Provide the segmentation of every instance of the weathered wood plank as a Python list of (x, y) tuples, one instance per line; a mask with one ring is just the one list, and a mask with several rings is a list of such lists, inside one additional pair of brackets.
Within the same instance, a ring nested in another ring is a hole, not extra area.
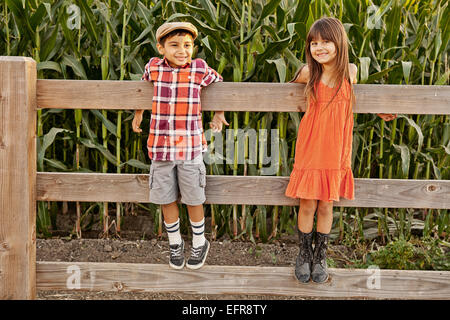
[(450, 299), (450, 272), (440, 271), (422, 271), (363, 269), (329, 269), (330, 277), (326, 283), (322, 284), (311, 283), (307, 284), (301, 284), (295, 279), (292, 267), (280, 267), (218, 266), (206, 265), (201, 269), (194, 272), (187, 269), (181, 270), (173, 270), (168, 265), (156, 264), (65, 262), (37, 262), (37, 289), (42, 290), (119, 291), (124, 292), (132, 291), (151, 292), (180, 292), (196, 294), (259, 294), (338, 298), (363, 297), (381, 299)]
[(36, 205), (35, 190), (36, 168), (36, 111), (36, 62), (30, 58), (20, 57), (0, 57), (0, 299), (34, 299), (36, 291), (35, 282), (35, 235)]
[[(91, 80), (37, 80), (37, 104), (39, 108), (94, 109), (151, 109), (153, 90), (153, 86), (149, 83), (141, 81), (113, 81)], [(241, 83), (225, 82), (214, 84), (202, 90), (202, 110), (282, 112), (295, 112), (299, 109), (305, 111), (305, 104), (303, 92), (304, 85), (289, 83)], [(356, 105), (353, 112), (360, 113), (393, 113), (416, 114), (450, 114), (450, 88), (446, 86), (398, 85), (373, 85), (355, 84)]]
[[(37, 174), (37, 200), (62, 201), (112, 202), (149, 202), (148, 174), (113, 174), (91, 173), (58, 173), (42, 172)], [(389, 179), (355, 179), (355, 200), (340, 199), (334, 206), (351, 207), (412, 208), (428, 208), (443, 209), (450, 208), (450, 180), (411, 180)], [(223, 204), (272, 205), (284, 205), (289, 206), (298, 205), (298, 200), (286, 197), (284, 194), (290, 177), (264, 176), (207, 176), (206, 203)]]

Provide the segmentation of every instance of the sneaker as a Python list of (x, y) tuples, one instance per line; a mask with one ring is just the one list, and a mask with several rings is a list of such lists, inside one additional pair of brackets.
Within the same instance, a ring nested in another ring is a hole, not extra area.
[(201, 268), (204, 264), (206, 260), (207, 255), (209, 251), (210, 245), (209, 241), (205, 239), (205, 244), (202, 246), (195, 248), (193, 247), (191, 251), (191, 255), (187, 262), (186, 266), (190, 269), (197, 269)]
[(178, 270), (183, 268), (185, 263), (184, 252), (184, 242), (183, 238), (181, 244), (169, 245), (170, 251), (170, 256), (169, 263), (170, 267), (171, 267)]

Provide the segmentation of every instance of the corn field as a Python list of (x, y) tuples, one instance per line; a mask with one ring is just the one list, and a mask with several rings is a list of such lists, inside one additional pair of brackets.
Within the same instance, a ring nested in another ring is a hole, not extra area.
[[(230, 0), (167, 1), (131, 0), (7, 0), (0, 3), (0, 55), (31, 57), (37, 61), (38, 79), (140, 80), (145, 64), (150, 57), (158, 55), (155, 39), (156, 28), (166, 21), (190, 21), (199, 29), (194, 56), (205, 60), (224, 77), (224, 81), (287, 82), (305, 61), (304, 51), (306, 35), (312, 23), (321, 16), (335, 16), (343, 22), (350, 40), (350, 61), (358, 66), (358, 83), (389, 84), (449, 85), (449, 9), (447, 1), (389, 0), (360, 1), (344, 0), (272, 0), (268, 1)], [(150, 161), (146, 151), (149, 111), (144, 112), (143, 134), (135, 134), (130, 127), (134, 112), (118, 111), (44, 109), (38, 111), (37, 125), (38, 171), (133, 173), (148, 173)], [(355, 114), (352, 167), (355, 178), (430, 179), (450, 179), (450, 123), (448, 115), (399, 115), (397, 119), (386, 123), (374, 114)], [(266, 159), (271, 150), (269, 142), (274, 131), (279, 138), (279, 158), (270, 168), (272, 175), (288, 176), (292, 170), (297, 131), (302, 113), (225, 112), (233, 134), (219, 138), (206, 135), (210, 144), (222, 143), (235, 148), (244, 148), (246, 161), (207, 164), (208, 175), (260, 175), (268, 170)], [(385, 242), (397, 237), (408, 239), (414, 234), (425, 236), (436, 235), (447, 240), (450, 232), (448, 210), (335, 208), (332, 235), (335, 239), (373, 239), (379, 237)], [(298, 207), (217, 205), (205, 205), (205, 215), (210, 218), (213, 239), (225, 236), (264, 242), (295, 230)], [(95, 223), (102, 223), (105, 235), (114, 230), (120, 234), (121, 216), (146, 211), (154, 217), (154, 233), (161, 235), (161, 212), (158, 206), (151, 204), (117, 203), (74, 203), (78, 219), (72, 233), (79, 237)], [(57, 214), (68, 210), (68, 203), (38, 202), (37, 231), (41, 237), (50, 236), (55, 226)], [(248, 140), (237, 139), (238, 131), (254, 129), (260, 144), (249, 146)], [(189, 233), (186, 209), (181, 208), (182, 233)], [(204, 112), (204, 129), (212, 118), (211, 112)], [(256, 154), (256, 161), (249, 161), (249, 154)]]

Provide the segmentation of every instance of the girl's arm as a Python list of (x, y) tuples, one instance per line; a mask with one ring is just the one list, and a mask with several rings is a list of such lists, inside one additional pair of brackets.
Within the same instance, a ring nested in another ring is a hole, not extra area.
[(394, 119), (398, 117), (397, 116), (396, 114), (386, 114), (378, 113), (380, 114), (376, 114), (385, 121), (389, 121)]
[(350, 79), (352, 84), (356, 84), (357, 82), (357, 66), (355, 64), (351, 63), (350, 62), (349, 67)]
[[(357, 66), (354, 64), (349, 64), (350, 77), (351, 79), (352, 84), (356, 84), (357, 82)], [(386, 121), (389, 121), (394, 119), (398, 116), (397, 115), (391, 114), (386, 114), (381, 113), (377, 114), (379, 117)]]
[(308, 82), (309, 78), (309, 70), (308, 65), (305, 65), (301, 67), (301, 68), (297, 73), (295, 78), (291, 81), (289, 82), (298, 83), (302, 83), (306, 84)]

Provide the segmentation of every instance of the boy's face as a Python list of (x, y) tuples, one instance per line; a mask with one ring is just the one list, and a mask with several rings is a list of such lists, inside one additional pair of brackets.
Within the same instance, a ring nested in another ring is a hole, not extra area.
[(170, 37), (165, 40), (164, 45), (157, 43), (157, 47), (160, 54), (165, 56), (169, 63), (173, 67), (180, 67), (191, 61), (192, 56), (193, 52), (194, 42), (192, 37), (189, 33), (184, 35), (175, 35)]

